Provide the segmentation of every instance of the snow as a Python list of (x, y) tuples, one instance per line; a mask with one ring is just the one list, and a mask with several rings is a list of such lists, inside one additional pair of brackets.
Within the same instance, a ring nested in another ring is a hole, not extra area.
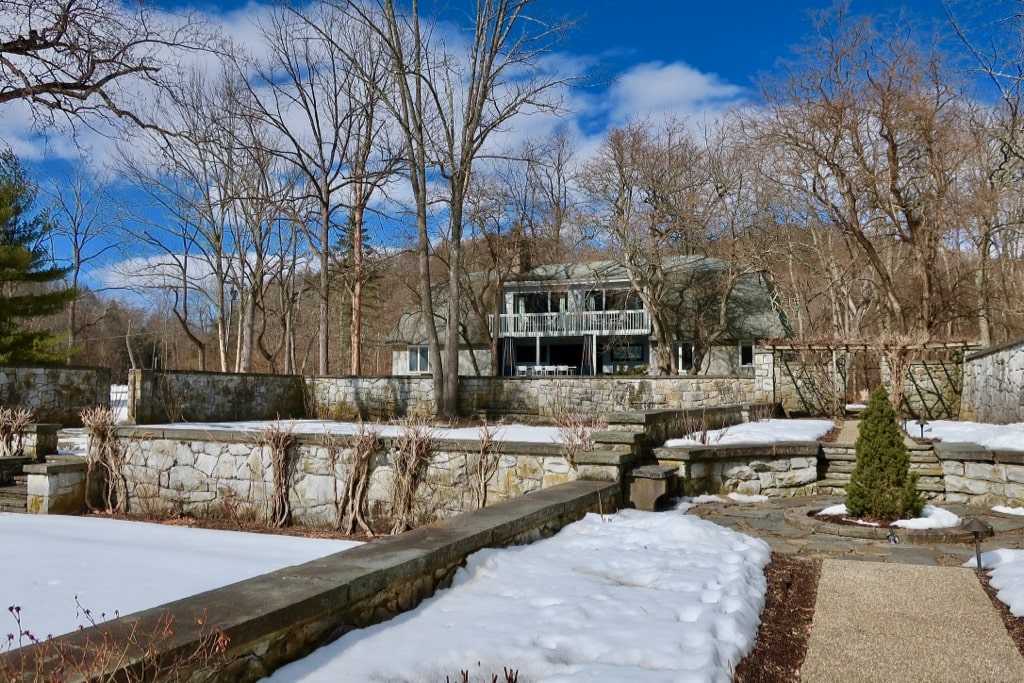
[[(172, 430), (177, 429), (201, 430), (210, 432), (229, 431), (257, 432), (265, 428), (276, 426), (283, 430), (290, 430), (296, 434), (319, 434), (352, 435), (357, 434), (361, 423), (310, 419), (298, 420), (248, 421), (221, 423), (183, 423), (146, 425), (147, 429)], [(518, 424), (494, 424), (496, 441), (543, 443), (559, 443), (563, 440), (559, 428)], [(439, 426), (428, 427), (431, 438), (445, 440), (476, 440), (480, 438), (481, 427), (454, 428)], [(401, 425), (366, 422), (364, 428), (375, 431), (382, 437), (395, 437), (401, 435), (403, 429)]]
[(723, 445), (733, 445), (770, 444), (797, 441), (816, 441), (833, 429), (834, 423), (829, 420), (800, 420), (771, 419), (762, 421), (743, 423), (721, 429), (708, 431), (706, 441), (702, 442), (695, 434), (685, 438), (667, 440), (664, 447), (685, 447), (708, 444)]
[[(1024, 617), (1024, 550), (1012, 549), (998, 549), (982, 553), (981, 558), (983, 568), (989, 569), (990, 585), (998, 591), (997, 596), (999, 600), (1006, 604), (1013, 615), (1019, 618)], [(976, 558), (972, 558), (963, 564), (964, 567), (976, 568)]]
[(110, 391), (110, 405), (115, 417), (115, 423), (119, 424), (123, 424), (127, 422), (128, 414), (128, 385), (112, 385)]
[(998, 513), (1024, 516), (1024, 507), (1013, 507), (997, 505), (992, 508), (993, 511)]
[(922, 511), (922, 517), (913, 519), (899, 520), (892, 523), (891, 526), (899, 527), (909, 529), (936, 529), (958, 527), (961, 525), (961, 518), (955, 514), (947, 510), (926, 503)]
[[(359, 543), (347, 541), (211, 530), (100, 518), (0, 513), (0, 577), (0, 609), (20, 605), (23, 627), (39, 638), (70, 632), (89, 622), (77, 612), (75, 596), (97, 621), (142, 610), (265, 573), (342, 551)], [(0, 633), (14, 632), (16, 626), (12, 619)]]
[(508, 667), (519, 670), (521, 681), (729, 681), (737, 662), (752, 649), (767, 588), (762, 569), (770, 559), (770, 548), (762, 541), (687, 515), (624, 510), (608, 517), (592, 514), (550, 538), (527, 546), (476, 552), (456, 574), (452, 588), (441, 591), (415, 609), (388, 622), (354, 632), (273, 674), (270, 681), (443, 681), (446, 675), (460, 681), (459, 670), (470, 669), (481, 680)]
[[(927, 503), (922, 510), (922, 517), (895, 521), (890, 526), (919, 530), (924, 529), (937, 529), (961, 526), (961, 518), (949, 511)], [(827, 507), (816, 514), (820, 516), (835, 516), (850, 515), (849, 511), (844, 503)], [(871, 523), (862, 523), (866, 525), (871, 525)]]
[(738, 503), (747, 504), (766, 502), (769, 500), (767, 496), (763, 495), (748, 495), (735, 492), (731, 492), (726, 496), (730, 499)]
[(716, 495), (708, 494), (704, 494), (696, 496), (684, 496), (674, 499), (672, 509), (683, 512), (685, 512), (697, 505), (705, 503), (725, 503), (726, 500)]
[[(988, 449), (1009, 450), (1024, 450), (1024, 423), (1001, 425), (963, 421), (936, 420), (927, 423), (924, 430), (924, 437), (940, 440), (949, 443), (971, 443)], [(910, 435), (916, 435), (920, 433), (911, 425)]]

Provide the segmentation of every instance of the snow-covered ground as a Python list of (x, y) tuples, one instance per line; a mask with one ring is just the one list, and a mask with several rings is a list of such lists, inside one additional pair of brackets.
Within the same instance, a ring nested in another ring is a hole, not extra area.
[(350, 548), (357, 542), (210, 530), (102, 518), (0, 513), (0, 619), (0, 634), (16, 632), (16, 624), (6, 610), (10, 606), (21, 606), (22, 626), (37, 637), (62, 634), (90, 624), (84, 615), (77, 614), (76, 600), (98, 620), (113, 618), (115, 612), (124, 615)]
[[(1024, 450), (1024, 423), (1001, 425), (963, 421), (937, 420), (926, 423), (923, 437), (951, 443), (972, 443), (985, 448), (1007, 450)], [(908, 432), (913, 436), (919, 436), (920, 432), (915, 424), (911, 423)]]
[[(998, 591), (997, 598), (1008, 606), (1011, 613), (1016, 617), (1020, 618), (1024, 617), (1024, 550), (1012, 549), (998, 549), (982, 553), (981, 558), (983, 568), (988, 571), (990, 578), (990, 585)], [(972, 558), (962, 566), (973, 568), (977, 567), (976, 558)]]
[(707, 431), (706, 441), (701, 441), (700, 435), (691, 435), (685, 438), (667, 440), (664, 446), (668, 447), (701, 445), (702, 443), (721, 445), (765, 445), (793, 441), (816, 441), (833, 429), (834, 423), (830, 420), (800, 420), (771, 419), (762, 421), (743, 423), (721, 429)]
[(770, 559), (770, 548), (762, 541), (691, 516), (625, 510), (609, 516), (590, 515), (551, 538), (523, 547), (483, 550), (471, 556), (448, 590), (441, 591), (415, 609), (386, 623), (356, 631), (273, 674), (271, 681), (443, 681), (446, 675), (458, 681), (460, 670), (470, 669), (472, 680), (484, 680), (508, 667), (519, 670), (520, 680), (610, 682), (633, 681), (729, 681), (736, 665), (753, 647), (766, 590), (763, 568)]
[[(935, 529), (957, 527), (961, 525), (961, 518), (948, 510), (927, 503), (922, 510), (922, 516), (918, 518), (900, 520), (892, 522), (891, 526), (900, 527), (908, 529)], [(844, 504), (838, 504), (825, 508), (816, 514), (823, 516), (831, 516), (850, 515), (849, 511)], [(877, 524), (869, 522), (857, 522), (866, 525), (877, 526)]]

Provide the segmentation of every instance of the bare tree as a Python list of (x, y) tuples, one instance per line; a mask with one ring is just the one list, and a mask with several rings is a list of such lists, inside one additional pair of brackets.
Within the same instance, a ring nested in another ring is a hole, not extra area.
[[(261, 32), (270, 53), (257, 67), (251, 86), (257, 115), (275, 129), (282, 144), (269, 150), (300, 174), (302, 193), (311, 215), (300, 218), (310, 245), (319, 257), (319, 310), (318, 341), (319, 373), (330, 373), (330, 310), (333, 274), (343, 260), (336, 252), (343, 251), (351, 301), (350, 324), (351, 358), (349, 368), (353, 375), (360, 373), (360, 357), (362, 288), (367, 279), (365, 252), (365, 219), (373, 196), (394, 172), (398, 155), (393, 151), (376, 82), (386, 79), (377, 43), (364, 28), (349, 21), (337, 8), (328, 5), (286, 6), (271, 14)], [(349, 59), (360, 59), (357, 69)]]
[(81, 283), (83, 268), (95, 268), (106, 258), (120, 249), (117, 238), (121, 224), (121, 214), (107, 192), (108, 181), (104, 178), (86, 176), (80, 167), (75, 173), (58, 181), (49, 192), (52, 199), (54, 210), (52, 215), (54, 219), (53, 236), (66, 243), (69, 259), (67, 275), (70, 287), (80, 294), (69, 302), (67, 314), (68, 348), (74, 348), (80, 332), (100, 322), (105, 314), (91, 318), (83, 325), (79, 319), (79, 301), (81, 297)]
[(806, 207), (806, 215), (823, 218), (866, 260), (885, 317), (880, 323), (902, 333), (920, 330), (936, 335), (951, 317), (950, 298), (940, 277), (945, 242), (958, 197), (953, 187), (969, 148), (964, 139), (965, 99), (945, 68), (939, 51), (921, 46), (912, 28), (896, 20), (883, 32), (868, 19), (852, 18), (842, 8), (817, 17), (817, 38), (779, 80), (766, 83), (767, 116), (751, 116), (746, 124), (760, 132), (761, 146), (776, 149), (775, 177), (785, 187), (789, 201)]
[(214, 45), (212, 31), (191, 15), (177, 15), (160, 11), (145, 3), (125, 4), (117, 0), (2, 0), (0, 4), (0, 103), (22, 101), (30, 103), (38, 125), (54, 125), (58, 114), (74, 122), (95, 117), (125, 119), (137, 125), (152, 126), (151, 112), (142, 93), (146, 88), (161, 90), (178, 81), (177, 65), (182, 61), (182, 52), (211, 49)]
[[(376, 84), (402, 136), (415, 213), (422, 319), (426, 327), (438, 414), (452, 417), (457, 411), (461, 290), (460, 275), (465, 206), (474, 166), (494, 134), (521, 112), (552, 108), (554, 104), (548, 93), (565, 80), (543, 71), (540, 58), (556, 36), (560, 27), (551, 27), (527, 14), (534, 0), (480, 0), (464, 41), (444, 41), (437, 26), (421, 22), (419, 1), (413, 0), (407, 13), (399, 9), (393, 0), (378, 0), (368, 5), (355, 2), (342, 3), (352, 17), (371, 29), (382, 46), (390, 80)], [(428, 214), (431, 202), (428, 180), (436, 175), (443, 181), (446, 216), (444, 235), (448, 257), (446, 286), (445, 353), (442, 361), (434, 310), (433, 285), (430, 270), (431, 234)]]

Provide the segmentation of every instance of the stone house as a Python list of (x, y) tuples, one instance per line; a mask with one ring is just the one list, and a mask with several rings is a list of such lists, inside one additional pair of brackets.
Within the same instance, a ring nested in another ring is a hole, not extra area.
[[(495, 317), (492, 305), (485, 319), (469, 305), (464, 306), (459, 372), (463, 375), (491, 375), (495, 366), (503, 376), (653, 374), (655, 346), (651, 314), (620, 263), (607, 261), (544, 265), (513, 276), (504, 284), (500, 294), (501, 310)], [(791, 337), (791, 332), (766, 276), (758, 271), (732, 275), (724, 261), (701, 256), (675, 256), (662, 259), (666, 285), (660, 306), (671, 331), (674, 359), (680, 373), (691, 373), (695, 358), (703, 359), (696, 374), (713, 375), (753, 374), (755, 348), (765, 340)], [(404, 313), (387, 341), (392, 348), (392, 375), (412, 375), (429, 373), (426, 332), (420, 311)], [(479, 275), (469, 285), (474, 292), (487, 285)], [(725, 326), (720, 326), (720, 310), (725, 302)], [(439, 333), (443, 333), (443, 319), (435, 312)], [(708, 334), (708, 328), (719, 326), (714, 335)], [(495, 352), (499, 362), (491, 363)]]

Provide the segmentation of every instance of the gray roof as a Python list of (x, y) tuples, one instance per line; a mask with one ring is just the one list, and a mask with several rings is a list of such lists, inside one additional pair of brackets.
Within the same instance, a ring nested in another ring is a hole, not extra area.
[[(577, 263), (551, 264), (536, 267), (526, 272), (509, 278), (510, 282), (535, 282), (594, 283), (628, 281), (628, 274), (625, 267), (620, 262), (612, 260), (602, 260), (593, 262)], [(714, 268), (718, 265), (725, 265), (720, 260), (698, 255), (678, 255), (663, 257), (662, 264), (666, 272), (685, 271), (693, 272), (705, 269)]]

